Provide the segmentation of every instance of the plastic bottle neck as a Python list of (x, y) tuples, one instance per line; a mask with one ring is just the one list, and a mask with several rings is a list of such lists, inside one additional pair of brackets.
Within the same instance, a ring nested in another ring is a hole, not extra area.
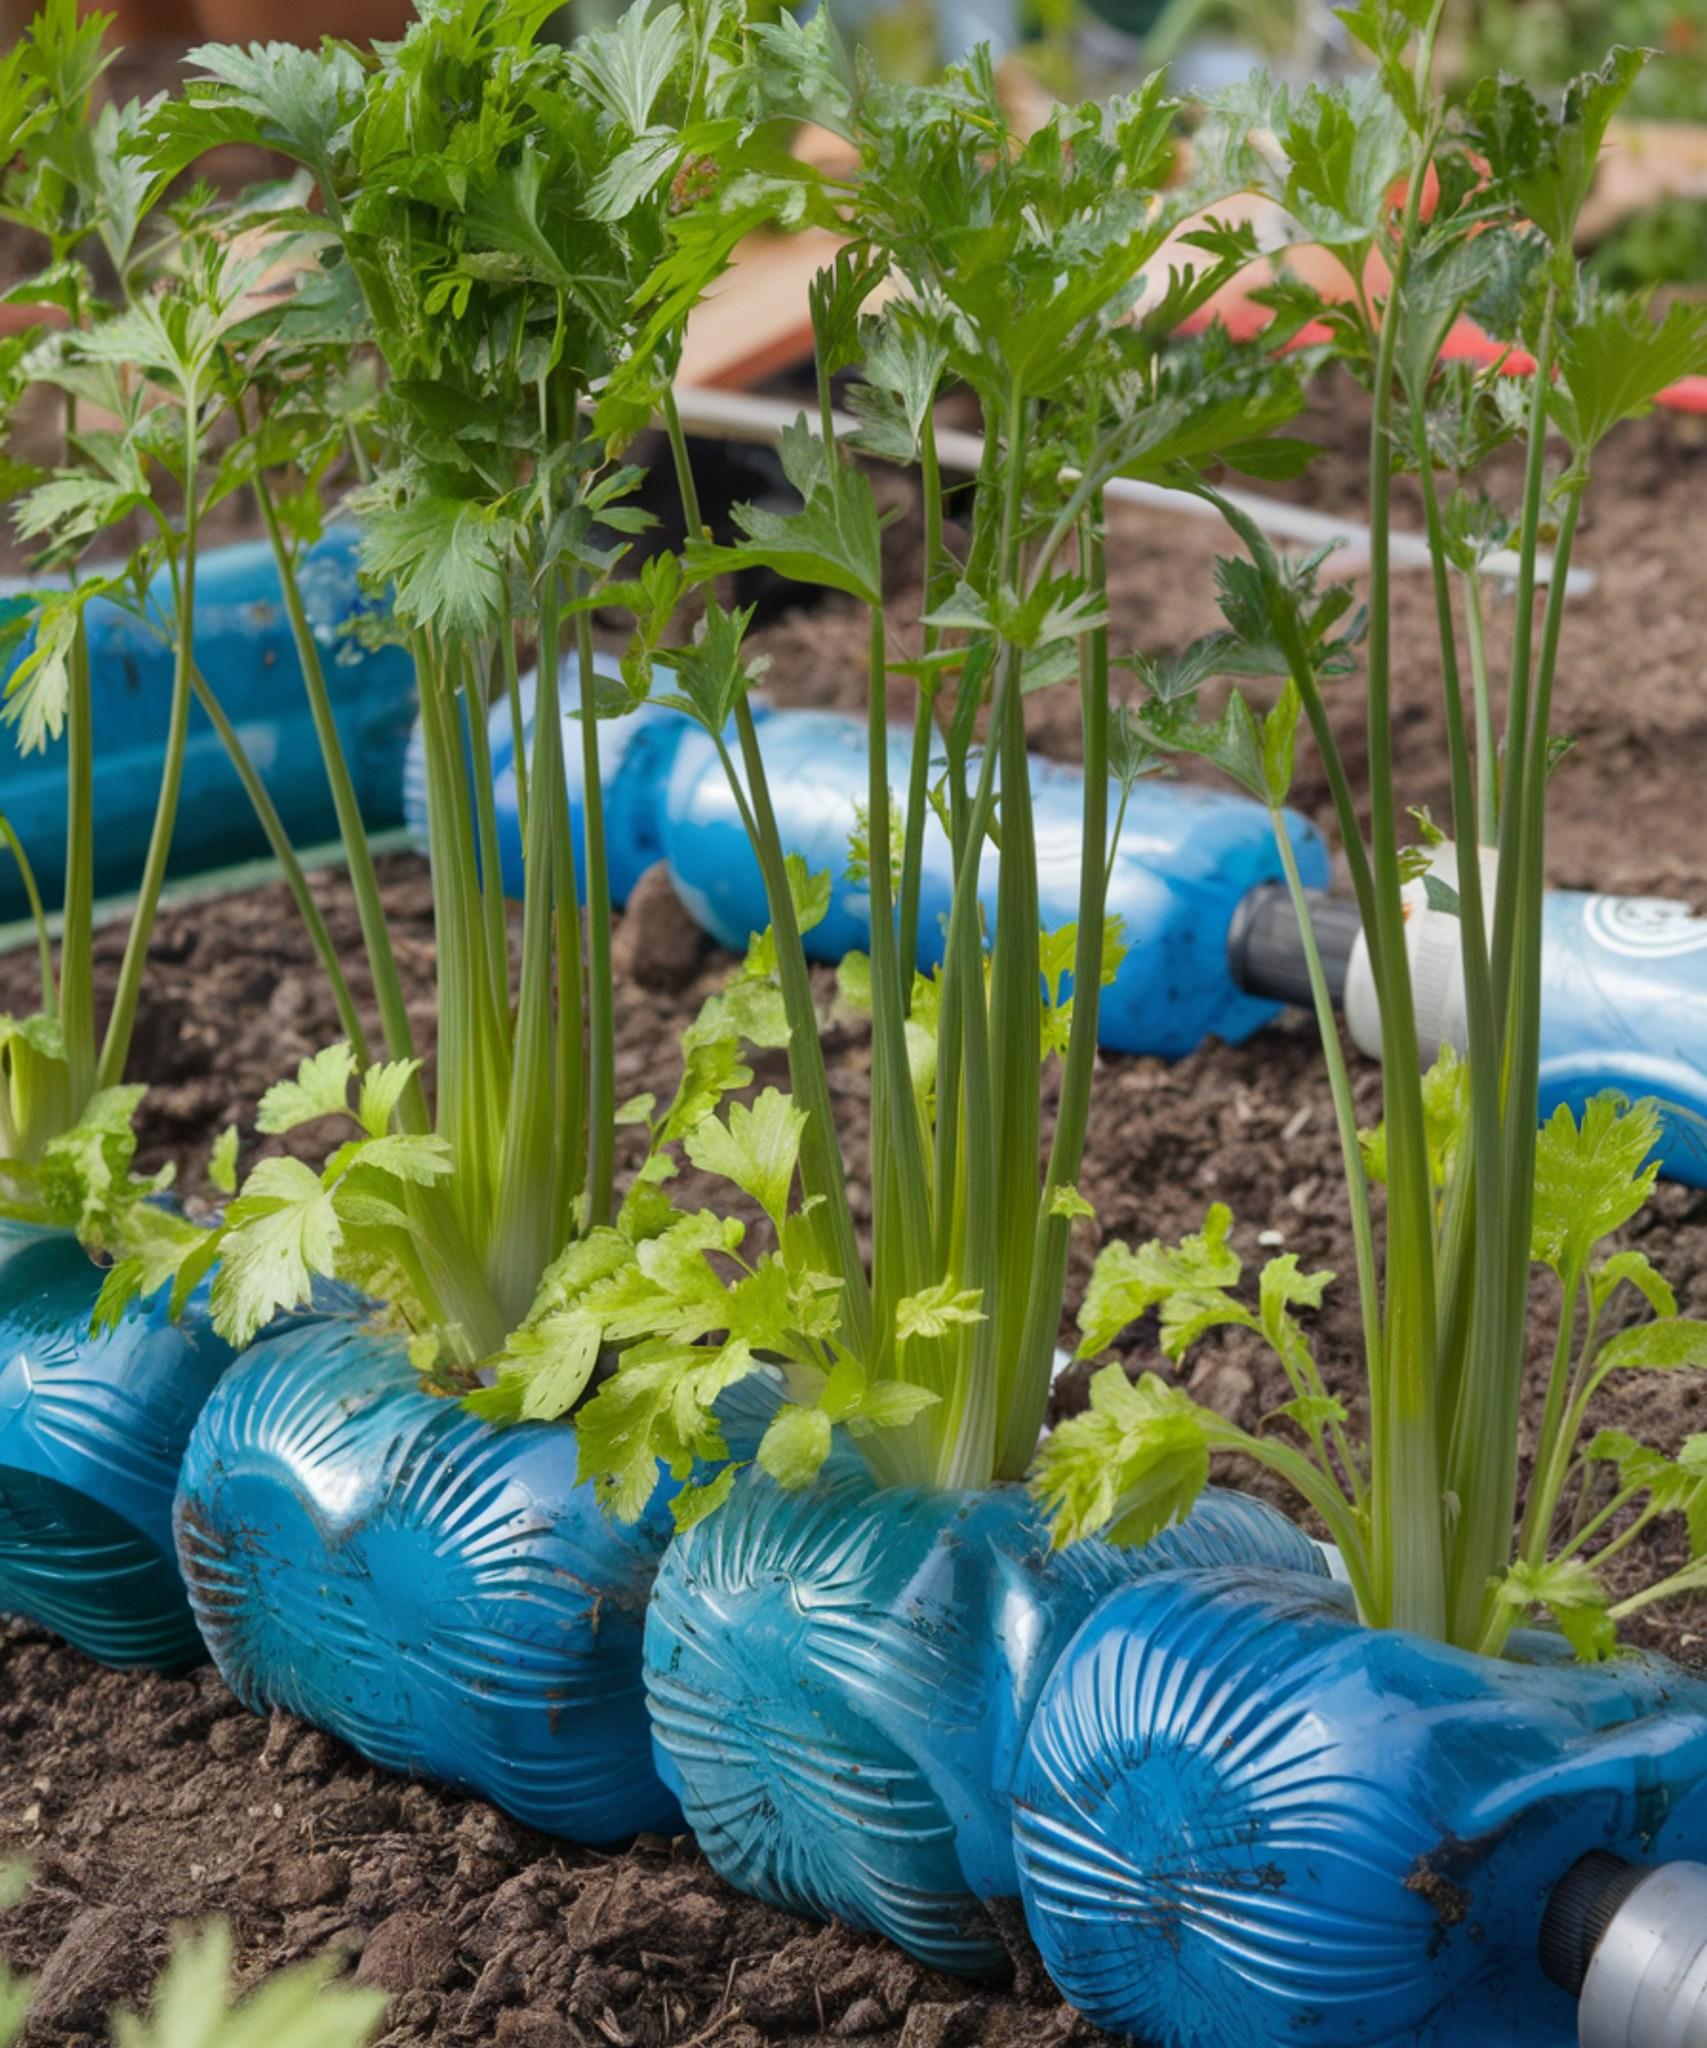
[[(1237, 986), (1253, 997), (1308, 1007), (1313, 999), (1303, 933), (1289, 892), (1284, 885), (1269, 882), (1249, 891), (1239, 904), (1227, 933), (1227, 970)], [(1319, 890), (1305, 890), (1310, 920), (1332, 999), (1338, 1005), (1344, 999), (1351, 960), (1362, 928), (1355, 904)]]

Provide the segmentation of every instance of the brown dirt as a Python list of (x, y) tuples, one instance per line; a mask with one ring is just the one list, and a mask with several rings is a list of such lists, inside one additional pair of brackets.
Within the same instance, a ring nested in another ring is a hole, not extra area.
[[(5, 1928), (8, 1953), (45, 1976), (34, 2043), (92, 2043), (108, 2003), (141, 1997), (171, 1922), (221, 1910), (232, 1917), (245, 1970), (338, 1946), (393, 1995), (387, 2043), (577, 2044), (803, 2043), (854, 2038), (918, 2048), (1099, 2040), (1060, 2008), (1022, 1946), (1014, 1989), (978, 1994), (918, 1970), (880, 1943), (761, 1909), (723, 1888), (688, 1845), (644, 1842), (615, 1857), (548, 1844), (476, 1802), (381, 1777), (323, 1735), (245, 1716), (210, 1671), (172, 1682), (103, 1673), (39, 1631), (0, 1624), (0, 1856), (28, 1854), (41, 1882)], [(1581, 556), (1603, 579), (1570, 620), (1559, 719), (1580, 744), (1558, 787), (1549, 866), (1555, 882), (1707, 898), (1698, 792), (1707, 761), (1707, 704), (1696, 651), (1707, 642), (1707, 596), (1692, 543), (1707, 466), (1694, 424), (1661, 418), (1626, 432), (1585, 522)], [(1084, 1183), (1107, 1234), (1178, 1236), (1217, 1198), (1232, 1204), (1247, 1257), (1275, 1232), (1308, 1263), (1351, 1271), (1329, 1100), (1310, 1026), (1291, 1017), (1239, 1050), (1211, 1044), (1183, 1062), (1106, 1059)], [(259, 1090), (336, 1033), (335, 1018), (281, 887), (166, 915), (154, 946), (135, 1067), (154, 1081), (145, 1124), (145, 1159), (175, 1161), (191, 1185), (225, 1122), (250, 1125)], [(669, 1086), (675, 1035), (724, 968), (654, 884), (618, 932), (620, 1088)], [(1212, 528), (1134, 515), (1117, 521), (1113, 554), (1118, 635), (1129, 648), (1167, 647), (1211, 625)], [(865, 650), (861, 621), (834, 602), (765, 628), (772, 694), (789, 702), (854, 703)], [(1427, 590), (1402, 575), (1397, 612), (1400, 759), (1408, 797), (1446, 811)], [(1707, 1198), (1666, 1187), (1632, 1231), (1671, 1276), (1687, 1312), (1707, 1314)], [(1235, 1333), (1209, 1343), (1188, 1374), (1194, 1390), (1249, 1423), (1284, 1397), (1275, 1370)], [(431, 902), (419, 862), (388, 861), (384, 881), (418, 1026), (430, 1034)], [(1704, 1425), (1699, 1383), (1660, 1377), (1608, 1398), (1599, 1421), (1635, 1428), (1666, 1449)], [(1311, 489), (1330, 504), (1355, 501), (1357, 396), (1336, 392), (1322, 419), (1336, 450)], [(1356, 1390), (1356, 1308), (1343, 1288), (1318, 1321), (1329, 1383)], [(838, 1104), (852, 1129), (864, 1099), (867, 1048), (857, 1027), (829, 1023)], [(1645, 1626), (1642, 1640), (1699, 1663), (1707, 1610), (1695, 1602)], [(1631, 1576), (1651, 1577), (1681, 1561), (1681, 1532), (1668, 1529), (1626, 1559)], [(315, 885), (343, 945), (358, 950), (348, 893), (335, 875)], [(0, 960), (0, 1008), (33, 1002), (29, 956)], [(1033, 707), (1039, 744), (1075, 751), (1064, 705)], [(1326, 824), (1319, 772), (1305, 760), (1299, 800)], [(869, 1209), (858, 1142), (849, 1147), (856, 1215)], [(1358, 1067), (1360, 1106), (1378, 1113), (1379, 1074)], [(103, 981), (116, 970), (121, 934), (100, 940)], [(1075, 1252), (1074, 1297), (1094, 1251), (1088, 1233)], [(1344, 733), (1357, 723), (1354, 685), (1335, 710)], [(1082, 1398), (1082, 1373), (1064, 1384), (1067, 1406)], [(1158, 1365), (1142, 1339), (1130, 1361)]]
[(115, 2002), (137, 2000), (162, 1957), (169, 1923), (221, 1911), (233, 1921), (244, 1967), (272, 1966), (335, 1949), (350, 1956), (358, 1979), (392, 1993), (386, 2044), (488, 2043), (527, 2048), (713, 2043), (725, 2048), (852, 2039), (915, 2048), (1042, 2048), (1104, 2039), (1066, 2012), (1029, 1964), (1034, 1994), (985, 1993), (921, 1969), (875, 1938), (811, 1927), (739, 1897), (714, 1878), (688, 1842), (647, 1838), (613, 1857), (556, 1846), (475, 1801), (381, 1775), (327, 1737), (279, 1715), (270, 1723), (241, 1710), (210, 1669), (176, 1681), (95, 1671), (38, 1633), (11, 1625), (1, 1635), (9, 1684), (0, 1722), (7, 1748), (0, 1842), (28, 1848), (39, 1881), (5, 1928), (9, 1953), (42, 1969), (30, 2044), (104, 2042), (103, 2016)]

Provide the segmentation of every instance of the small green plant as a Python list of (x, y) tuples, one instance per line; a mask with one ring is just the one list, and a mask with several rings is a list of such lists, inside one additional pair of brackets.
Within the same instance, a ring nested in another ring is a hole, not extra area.
[(217, 1919), (194, 1933), (180, 1934), (145, 2017), (121, 2010), (112, 2019), (113, 2048), (362, 2048), (377, 2035), (387, 2004), (384, 1992), (336, 1983), (336, 1960), (315, 1961), (278, 1972), (234, 2003), (230, 1987), (232, 1948), (229, 1927)]
[[(335, 795), (380, 1013), (384, 1047), (370, 1050), (358, 1026), (267, 1094), (258, 1125), (267, 1134), (343, 1119), (320, 1171), (288, 1157), (256, 1164), (218, 1231), (113, 1268), (104, 1312), (173, 1275), (177, 1303), (211, 1270), (215, 1326), (240, 1344), (325, 1276), (359, 1284), (382, 1303), (437, 1386), (470, 1391), (519, 1329), (536, 1348), (568, 1263), (613, 1232), (632, 1248), (661, 1227), (656, 1177), (618, 1203), (610, 905), (599, 772), (599, 720), (627, 711), (650, 679), (642, 664), (613, 686), (593, 665), (591, 610), (628, 590), (615, 575), (645, 518), (630, 502), (639, 475), (615, 451), (636, 424), (607, 394), (619, 369), (642, 420), (672, 366), (692, 293), (637, 347), (636, 289), (660, 257), (679, 181), (714, 148), (760, 131), (741, 14), (722, 5), (637, 9), (566, 48), (541, 35), (552, 8), (532, 0), (433, 0), (402, 39), (364, 65), (348, 49), (204, 48), (187, 94), (156, 109), (140, 145), (164, 172), (234, 139), (282, 150), (311, 180), (319, 208), (274, 201), (275, 260), (297, 262), (299, 289), (234, 332), (227, 360), (245, 478), (254, 486), (279, 567)], [(364, 563), (414, 657), (424, 738), (438, 977), (435, 1062), (429, 1098), (367, 842), (294, 574), (347, 454), (363, 477), (346, 504), (362, 519)], [(516, 741), (525, 873), (518, 963), (504, 899), (487, 722), (491, 702), (507, 703)], [(529, 640), (539, 653), (531, 748), (524, 748), (519, 656)], [(572, 830), (563, 748), (579, 731), (581, 828)], [(577, 655), (578, 703), (560, 699), (559, 654)], [(366, 346), (384, 371), (376, 394), (351, 369)], [(579, 1389), (562, 1363), (552, 1383), (568, 1406)]]
[[(39, 568), (66, 577), (8, 611), (0, 654), (12, 655), (2, 714), (23, 753), (66, 746), (67, 800), (63, 926), (57, 970), (31, 859), (3, 818), (0, 833), (19, 866), (38, 930), (42, 1007), (34, 1017), (0, 1019), (0, 1214), (73, 1227), (103, 1253), (172, 1232), (166, 1212), (146, 1202), (169, 1178), (133, 1174), (133, 1117), (143, 1089), (125, 1079), (142, 981), (179, 804), (192, 703), (207, 712), (279, 851), (298, 901), (331, 958), (331, 946), (262, 784), (194, 658), (197, 546), (202, 515), (245, 481), (241, 452), (230, 448), (231, 386), (224, 367), (229, 334), (244, 320), (263, 266), (233, 217), (197, 188), (162, 206), (167, 171), (142, 149), (147, 112), (139, 103), (97, 105), (108, 18), (81, 14), (72, 0), (51, 0), (0, 63), (0, 215), (37, 237), (47, 262), (9, 290), (10, 300), (53, 307), (63, 326), (0, 343), (0, 411), (11, 417), (26, 397), (53, 399), (63, 420), (61, 460), (47, 473), (14, 459), (4, 467), (17, 533), (34, 548)], [(92, 961), (94, 796), (88, 613), (96, 601), (118, 605), (173, 649), (174, 676), (154, 821), (109, 1014), (98, 1030)]]
[[(18, 1975), (0, 1958), (0, 2048), (13, 2048), (28, 2016), (33, 1987), (32, 1980)], [(19, 1902), (28, 1891), (30, 1879), (27, 1868), (17, 1864), (0, 1865), (0, 1913), (4, 1913)]]
[[(1639, 54), (1617, 50), (1550, 111), (1519, 81), (1487, 80), (1455, 123), (1430, 85), (1440, 11), (1411, 0), (1371, 0), (1345, 18), (1378, 64), (1371, 83), (1293, 98), (1261, 80), (1224, 109), (1223, 160), (1289, 207), (1302, 231), (1338, 253), (1356, 286), (1350, 307), (1333, 315), (1339, 353), (1372, 391), (1370, 590), (1365, 654), (1370, 824), (1365, 833), (1324, 694), (1366, 635), (1343, 591), (1318, 587), (1319, 561), (1288, 565), (1231, 510), (1249, 555), (1222, 566), (1224, 634), (1153, 669), (1145, 730), (1155, 745), (1206, 755), (1275, 808), (1290, 788), (1295, 733), (1306, 723), (1325, 764), (1379, 991), (1386, 1118), (1362, 1144), (1320, 959), (1308, 949), (1352, 1209), (1368, 1388), (1368, 1445), (1353, 1445), (1345, 1405), (1328, 1393), (1295, 1310), (1317, 1306), (1330, 1276), (1272, 1260), (1249, 1307), (1223, 1210), (1178, 1249), (1105, 1247), (1080, 1317), (1087, 1356), (1157, 1309), (1166, 1353), (1177, 1359), (1204, 1331), (1230, 1323), (1261, 1332), (1293, 1383), (1280, 1434), (1239, 1431), (1151, 1375), (1130, 1388), (1117, 1367), (1097, 1376), (1091, 1413), (1056, 1430), (1036, 1481), (1063, 1540), (1103, 1527), (1140, 1541), (1191, 1504), (1216, 1450), (1238, 1450), (1280, 1473), (1319, 1513), (1342, 1550), (1363, 1617), (1495, 1654), (1531, 1609), (1548, 1608), (1586, 1654), (1605, 1650), (1617, 1621), (1660, 1595), (1707, 1581), (1699, 1439), (1674, 1463), (1605, 1434), (1582, 1442), (1592, 1396), (1612, 1373), (1707, 1365), (1707, 1326), (1677, 1315), (1670, 1291), (1639, 1254), (1603, 1251), (1652, 1186), (1653, 1111), (1599, 1100), (1536, 1128), (1546, 791), (1561, 748), (1549, 724), (1569, 564), (1595, 451), (1609, 431), (1707, 358), (1707, 313), (1680, 305), (1656, 322), (1645, 303), (1605, 296), (1580, 276), (1571, 243), (1608, 121), (1642, 69)], [(1458, 859), (1401, 847), (1394, 763), (1388, 525), (1391, 478), (1402, 465), (1418, 472), (1431, 545)], [(1488, 451), (1517, 432), (1526, 444), (1523, 497), (1512, 524), (1520, 563), (1504, 730), (1495, 744), (1473, 573), (1464, 584), (1475, 715), (1466, 716), (1452, 586), (1494, 523), (1462, 487)], [(1421, 900), (1459, 919), (1470, 1055), (1420, 1078), (1406, 915)], [(1656, 1514), (1686, 1513), (1696, 1564), (1613, 1607), (1597, 1574)], [(1534, 1476), (1519, 1511), (1519, 1444), (1535, 1268), (1557, 1276), (1560, 1312)], [(1538, 365), (1530, 383), (1440, 370), (1440, 346), (1464, 310), (1523, 342)], [(1237, 691), (1213, 722), (1196, 708), (1202, 683), (1213, 674), (1274, 676), (1279, 694), (1263, 716)], [(1383, 302), (1364, 296), (1370, 253), (1383, 254), (1393, 283)], [(1370, 1181), (1386, 1187), (1385, 1267), (1378, 1266)], [(1538, 606), (1542, 533), (1555, 534), (1552, 583)], [(1654, 1312), (1630, 1328), (1616, 1323), (1634, 1296)], [(1550, 480), (1546, 455), (1555, 436), (1567, 459)], [(1287, 875), (1304, 925), (1309, 911), (1293, 867)], [(1443, 505), (1437, 472), (1462, 488)]]
[[(677, 220), (652, 292), (662, 308), (702, 287), (754, 207), (798, 216), (832, 202), (851, 241), (813, 291), (819, 406), (783, 442), (798, 511), (739, 510), (734, 545), (690, 544), (679, 574), (691, 586), (753, 565), (854, 598), (869, 617), (868, 794), (855, 857), (871, 891), (872, 952), (843, 966), (842, 993), (871, 1014), (871, 1256), (861, 1253), (802, 940), (828, 889), (784, 857), (748, 697), (755, 667), (741, 651), (748, 618), (709, 599), (690, 645), (659, 646), (637, 601), (637, 633), (718, 750), (763, 872), (772, 922), (707, 1022), (788, 1051), (793, 1097), (771, 1091), (685, 1134), (687, 1158), (743, 1193), (761, 1215), (766, 1248), (752, 1257), (740, 1222), (713, 1212), (680, 1218), (583, 1307), (623, 1349), (618, 1368), (578, 1415), (581, 1469), (622, 1514), (636, 1512), (659, 1456), (683, 1476), (694, 1453), (727, 1457), (714, 1403), (726, 1386), (772, 1365), (788, 1395), (757, 1450), (757, 1463), (786, 1488), (809, 1484), (843, 1425), (883, 1482), (969, 1488), (1025, 1474), (1043, 1421), (1078, 1194), (1101, 989), (1120, 957), (1105, 915), (1112, 777), (1127, 790), (1156, 755), (1112, 716), (1101, 494), (1116, 475), (1193, 489), (1212, 462), (1273, 474), (1308, 458), (1306, 445), (1271, 437), (1301, 406), (1300, 375), (1214, 335), (1177, 352), (1166, 339), (1251, 253), (1246, 235), (1206, 225), (1192, 261), (1134, 318), (1144, 271), (1199, 196), (1171, 189), (1176, 109), (1157, 80), (1111, 105), (1064, 108), (1026, 142), (1009, 131), (984, 54), (933, 87), (891, 87), (845, 69), (826, 18), (803, 30), (786, 21), (756, 37), (800, 109), (842, 130), (861, 152), (858, 176), (808, 187), (732, 161), (704, 202)], [(1078, 692), (1086, 765), (1079, 916), (1065, 931), (1041, 931), (1024, 703), (1048, 687)], [(859, 452), (915, 468), (924, 491), (926, 588), (920, 617), (897, 619), (882, 587), (880, 518), (869, 479), (838, 443), (831, 380), (858, 365)], [(949, 548), (933, 420), (938, 397), (958, 387), (977, 400), (986, 436), (964, 555)], [(947, 835), (956, 882), (941, 934), (925, 929), (920, 887), (926, 829)], [(902, 789), (892, 792), (888, 694), (897, 675), (916, 693)], [(520, 1357), (497, 1391), (526, 1402), (548, 1364)], [(701, 528), (687, 451), (666, 408), (691, 533)], [(712, 1487), (687, 1490), (678, 1518), (714, 1507), (734, 1481), (727, 1463)], [(1043, 1144), (1044, 1066), (1059, 1067), (1055, 1128)], [(863, 307), (883, 277), (897, 288), (880, 315)], [(922, 939), (942, 964), (917, 973)]]
[[(104, 331), (127, 311), (98, 299), (86, 253), (96, 246), (122, 281), (135, 276), (135, 245), (149, 199), (146, 185), (126, 175), (119, 144), (140, 118), (138, 107), (95, 109), (105, 21), (80, 18), (71, 0), (52, 0), (0, 64), (0, 119), (6, 164), (0, 211), (43, 241), (49, 261), (41, 275), (22, 281), (10, 296), (55, 304), (65, 317), (65, 335), (31, 348), (23, 335), (5, 343), (0, 368), (8, 414), (32, 384), (57, 385), (64, 403), (64, 468), (48, 476), (13, 461), (7, 476), (18, 533), (42, 545), (44, 566), (67, 565), (147, 495), (144, 467), (167, 460), (165, 435), (141, 426), (145, 385), (102, 354)], [(86, 577), (13, 613), (6, 632), (9, 648), (34, 635), (7, 684), (5, 716), (24, 752), (67, 741), (68, 797), (64, 943), (57, 976), (33, 870), (10, 827), (4, 836), (21, 869), (38, 928), (42, 979), (41, 1014), (0, 1024), (0, 1151), (6, 1205), (13, 1213), (75, 1223), (98, 1238), (109, 1226), (130, 1182), (132, 1092), (120, 1089), (137, 978), (155, 907), (144, 890), (126, 952), (130, 996), (98, 1042), (92, 974), (92, 747), (85, 607), (95, 596), (120, 595), (144, 603), (150, 557), (140, 550), (121, 575)], [(165, 835), (156, 834), (162, 862), (176, 796), (170, 760), (159, 795)], [(80, 408), (109, 402), (121, 424), (80, 432)]]
[[(384, 1993), (335, 1983), (336, 1961), (317, 1961), (279, 1972), (234, 2003), (231, 1988), (232, 1943), (227, 1924), (215, 1920), (196, 1932), (180, 1933), (144, 2018), (126, 2009), (114, 2013), (111, 2023), (112, 2048), (363, 2048), (376, 2034), (387, 2006)], [(12, 2048), (28, 2019), (33, 1985), (15, 1976), (0, 1962), (0, 2048)], [(29, 1873), (17, 1865), (0, 1869), (0, 1913), (27, 1893)]]

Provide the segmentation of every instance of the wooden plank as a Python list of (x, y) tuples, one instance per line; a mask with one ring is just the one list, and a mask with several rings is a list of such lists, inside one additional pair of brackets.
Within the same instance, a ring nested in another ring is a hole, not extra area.
[(814, 277), (833, 258), (842, 240), (827, 230), (807, 229), (793, 235), (753, 238), (741, 247), (727, 272), (689, 316), (679, 378), (689, 385), (720, 389), (744, 389), (809, 357), (813, 344), (807, 292)]
[(1597, 171), (1595, 184), (1580, 220), (1581, 240), (1592, 245), (1625, 219), (1670, 198), (1707, 201), (1707, 128), (1687, 122), (1616, 122), (1611, 125)]
[[(796, 237), (761, 237), (743, 248), (725, 279), (691, 317), (680, 378), (686, 386), (742, 390), (809, 357), (812, 345), (806, 293), (815, 274), (836, 252), (838, 237), (814, 229)], [(1584, 217), (1585, 239), (1595, 239), (1622, 218), (1666, 196), (1707, 198), (1707, 129), (1688, 123), (1613, 123), (1594, 190)], [(1196, 324), (1219, 316), (1242, 338), (1260, 330), (1268, 315), (1249, 304), (1249, 290), (1271, 278), (1282, 252), (1288, 269), (1332, 301), (1350, 296), (1350, 283), (1334, 256), (1318, 246), (1288, 242), (1292, 227), (1281, 209), (1270, 200), (1243, 193), (1230, 195), (1207, 211), (1225, 222), (1251, 221), (1265, 250), (1274, 252), (1220, 292)], [(1186, 222), (1150, 263), (1145, 303), (1161, 296), (1170, 266), (1197, 260), (1182, 238), (1194, 223)], [(804, 159), (838, 171), (850, 163), (846, 144), (820, 130), (804, 130), (796, 149)], [(1372, 256), (1364, 286), (1373, 297), (1385, 293), (1386, 265)], [(1696, 407), (1706, 402), (1692, 387), (1667, 396), (1670, 403)], [(1453, 353), (1490, 353), (1461, 335)]]

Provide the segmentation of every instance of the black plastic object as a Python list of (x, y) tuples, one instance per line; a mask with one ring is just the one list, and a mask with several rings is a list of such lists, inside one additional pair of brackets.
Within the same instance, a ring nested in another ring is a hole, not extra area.
[[(1227, 966), (1232, 980), (1249, 995), (1310, 1008), (1313, 998), (1301, 928), (1287, 887), (1267, 883), (1250, 891), (1242, 900), (1227, 933)], [(1306, 890), (1306, 899), (1330, 994), (1336, 1003), (1343, 999), (1351, 957), (1362, 925), (1355, 903), (1315, 890)]]
[(880, 1489), (857, 1454), (839, 1446), (814, 1488), (788, 1494), (755, 1468), (742, 1472), (722, 1508), (678, 1537), (664, 1558), (646, 1625), (646, 1686), (662, 1771), (713, 1867), (739, 1888), (783, 1907), (879, 1931), (934, 1967), (975, 1974), (1001, 1962), (1006, 1952), (981, 1900), (1015, 1895), (1009, 1788), (1036, 1698), (1077, 1626), (1113, 1588), (1170, 1567), (1249, 1559), (1323, 1570), (1319, 1552), (1289, 1521), (1255, 1500), (1211, 1489), (1186, 1521), (1140, 1551), (1090, 1541), (1057, 1552), (1025, 1488), (1007, 1484), (977, 1493)]
[(1595, 1953), (1618, 1911), (1652, 1872), (1605, 1851), (1593, 1851), (1573, 1865), (1551, 1895), (1541, 1926), (1538, 1948), (1542, 1968), (1550, 1981), (1574, 1996), (1580, 1995)]
[(170, 1516), (180, 1461), (198, 1412), (234, 1355), (213, 1332), (199, 1298), (174, 1325), (161, 1302), (129, 1307), (113, 1330), (92, 1335), (89, 1323), (103, 1276), (71, 1233), (0, 1220), (0, 1611), (29, 1616), (106, 1665), (178, 1671), (203, 1661), (205, 1654), (174, 1559)]
[(1015, 1839), (1026, 1914), (1047, 1968), (1065, 1996), (1099, 2026), (1169, 2048), (1573, 2048), (1578, 2005), (1542, 1972), (1540, 1929), (1560, 1875), (1593, 1849), (1644, 1862), (1691, 1857), (1707, 1842), (1707, 1684), (1654, 1657), (1578, 1666), (1559, 1637), (1525, 1633), (1500, 1660), (1357, 1622), (1347, 1591), (1288, 1573), (1245, 1569), (1159, 1576), (1110, 1596), (1058, 1661), (1032, 1723), (1015, 1792)]
[[(641, 1627), (657, 1561), (672, 1532), (666, 1482), (638, 1525), (624, 1528), (600, 1512), (590, 1486), (577, 1485), (573, 1424), (523, 1423), (501, 1431), (421, 1387), (401, 1339), (346, 1322), (299, 1331), (267, 1344), (232, 1370), (204, 1411), (185, 1459), (176, 1517), (181, 1565), (209, 1648), (232, 1691), (257, 1711), (281, 1707), (332, 1733), (384, 1768), (467, 1787), (538, 1828), (595, 1845), (680, 1826), (679, 1810), (654, 1769), (641, 1684)], [(739, 1442), (741, 1415), (730, 1414), (725, 1429)], [(744, 1392), (757, 1414), (762, 1388)]]

